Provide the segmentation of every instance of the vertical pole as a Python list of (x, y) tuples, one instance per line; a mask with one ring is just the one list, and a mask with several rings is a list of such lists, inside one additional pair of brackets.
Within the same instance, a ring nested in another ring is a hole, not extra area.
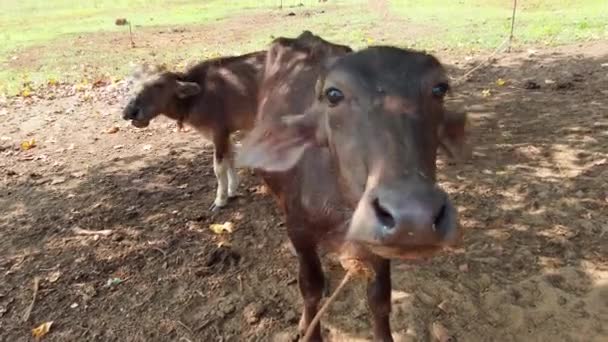
[(514, 30), (514, 25), (516, 12), (517, 4), (517, 0), (513, 0), (513, 9), (511, 21), (511, 29), (509, 39), (508, 53), (509, 51), (510, 53), (512, 41), (514, 34), (513, 36)]
[(132, 30), (130, 21), (128, 21), (129, 29), (130, 39), (131, 43), (131, 47), (134, 48), (135, 46), (134, 40), (133, 39)]

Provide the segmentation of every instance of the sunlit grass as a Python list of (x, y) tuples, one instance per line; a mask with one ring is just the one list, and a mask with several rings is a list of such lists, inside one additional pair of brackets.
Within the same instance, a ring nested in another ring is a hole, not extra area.
[[(35, 0), (16, 1), (0, 0), (0, 92), (17, 93), (24, 82), (43, 83), (50, 78), (72, 82), (90, 75), (83, 75), (83, 65), (94, 65), (99, 73), (117, 77), (127, 74), (130, 62), (145, 60), (161, 61), (177, 65), (186, 60), (202, 59), (214, 54), (234, 54), (263, 49), (274, 36), (294, 36), (306, 29), (311, 30), (327, 39), (357, 48), (379, 43), (436, 50), (445, 48), (470, 52), (494, 49), (509, 35), (512, 1), (504, 0), (466, 0), (450, 1), (428, 0), (390, 0), (384, 14), (365, 0), (336, 0), (320, 3), (316, 0), (208, 0), (204, 1), (130, 0), (49, 1)], [(516, 18), (515, 45), (552, 45), (594, 39), (608, 38), (608, 0), (528, 0), (520, 2)], [(116, 18), (126, 18), (132, 23), (136, 41), (139, 34), (154, 35), (175, 26), (195, 31), (205, 27), (213, 27), (221, 36), (224, 20), (232, 18), (231, 28), (238, 26), (242, 17), (242, 30), (246, 35), (227, 35), (224, 40), (202, 41), (191, 35), (188, 42), (166, 42), (166, 46), (139, 46), (135, 49), (128, 48), (128, 28), (114, 25)], [(268, 15), (268, 20), (260, 25), (248, 23), (247, 18), (256, 15)], [(122, 44), (126, 47), (120, 50), (116, 44)], [(292, 11), (298, 15), (287, 16)], [(107, 35), (100, 39), (98, 33)], [(284, 9), (279, 10), (282, 1)]]

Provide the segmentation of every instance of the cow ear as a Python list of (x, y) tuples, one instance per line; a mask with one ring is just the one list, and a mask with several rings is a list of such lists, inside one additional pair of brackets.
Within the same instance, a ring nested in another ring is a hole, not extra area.
[(195, 82), (191, 82), (177, 81), (177, 85), (176, 92), (177, 97), (181, 99), (187, 98), (198, 94), (201, 90), (200, 86), (196, 83)]
[(439, 126), (439, 146), (448, 156), (448, 157), (457, 162), (464, 162), (472, 157), (472, 150), (467, 141), (467, 134), (466, 129), (468, 120), (466, 112), (446, 111), (442, 121)]
[(322, 145), (324, 140), (320, 132), (320, 114), (316, 112), (310, 112), (306, 114), (285, 116), (278, 120), (268, 120), (258, 123), (242, 142), (242, 146), (237, 155), (236, 162), (238, 166), (273, 172), (285, 171), (293, 168), (302, 157), (305, 151), (311, 147)]

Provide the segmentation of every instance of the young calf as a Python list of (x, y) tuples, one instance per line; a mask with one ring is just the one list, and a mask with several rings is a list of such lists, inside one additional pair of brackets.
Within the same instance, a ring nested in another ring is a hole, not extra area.
[(145, 74), (140, 83), (140, 87), (129, 101), (123, 112), (123, 118), (131, 121), (134, 126), (140, 128), (147, 127), (151, 120), (161, 114), (177, 121), (179, 128), (185, 123), (193, 127), (214, 143), (214, 170), (217, 180), (217, 195), (210, 209), (217, 209), (226, 205), (229, 198), (235, 196), (238, 186), (238, 177), (233, 164), (232, 147), (229, 136), (237, 130), (246, 131), (250, 130), (255, 120), (258, 92), (263, 70), (266, 53), (262, 51), (234, 57), (223, 57), (202, 62), (192, 67), (184, 73), (167, 71)]
[[(460, 237), (456, 210), (445, 192), (436, 185), (436, 158), (440, 131), (451, 131), (450, 127), (445, 127), (443, 98), (449, 87), (443, 66), (432, 55), (385, 46), (371, 47), (351, 54), (351, 48), (330, 43), (306, 31), (295, 39), (277, 38), (268, 50), (256, 125), (244, 140), (238, 159), (239, 164), (253, 168), (260, 173), (275, 196), (286, 217), (287, 233), (297, 254), (299, 266), (299, 285), (304, 305), (299, 331), (307, 329), (317, 311), (324, 289), (324, 276), (317, 250), (321, 246), (337, 251), (346, 259), (354, 258), (367, 264), (375, 274), (368, 287), (368, 300), (372, 315), (374, 339), (380, 341), (392, 341), (389, 319), (391, 304), (390, 258), (415, 258), (431, 255), (448, 245), (457, 243)], [(313, 340), (322, 340), (320, 326), (314, 327)]]

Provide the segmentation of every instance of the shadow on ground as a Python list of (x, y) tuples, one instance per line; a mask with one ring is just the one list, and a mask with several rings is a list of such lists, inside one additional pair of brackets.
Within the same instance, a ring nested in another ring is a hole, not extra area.
[[(206, 210), (214, 197), (215, 181), (211, 167), (210, 150), (175, 142), (164, 133), (154, 137), (142, 136), (129, 144), (152, 140), (165, 142), (166, 153), (113, 158), (105, 155), (94, 161), (96, 166), (81, 172), (28, 169), (33, 162), (16, 159), (12, 167), (4, 171), (0, 201), (0, 273), (0, 337), (12, 341), (27, 340), (32, 326), (51, 319), (54, 323), (48, 341), (72, 340), (109, 341), (190, 340), (194, 341), (283, 340), (292, 338), (299, 318), (300, 299), (296, 281), (296, 263), (285, 244), (284, 228), (271, 197), (263, 193), (256, 178), (243, 170), (242, 196), (218, 214)], [(605, 47), (593, 57), (573, 57), (572, 53), (510, 57), (482, 71), (460, 88), (451, 103), (466, 107), (472, 118), (471, 140), (476, 149), (472, 162), (461, 166), (440, 163), (440, 180), (458, 205), (466, 232), (462, 249), (421, 264), (394, 263), (392, 324), (396, 338), (407, 341), (430, 341), (428, 325), (440, 322), (454, 338), (464, 341), (515, 341), (528, 340), (597, 341), (606, 336), (608, 285), (607, 255), (608, 231), (608, 115), (605, 89), (608, 57)], [(371, 338), (363, 284), (355, 283), (339, 297), (324, 320), (327, 335), (335, 341)], [(210, 223), (234, 222), (236, 231), (226, 237), (217, 236), (208, 229)], [(31, 285), (35, 276), (42, 280), (29, 322), (22, 322), (23, 314), (32, 299)], [(113, 231), (109, 236), (74, 234), (73, 228)], [(333, 287), (344, 273), (331, 265)], [(524, 89), (528, 80), (540, 85), (540, 89)], [(497, 78), (507, 79), (506, 86), (494, 85)], [(112, 278), (122, 279), (123, 283), (107, 285)], [(453, 68), (454, 75), (465, 71)]]

